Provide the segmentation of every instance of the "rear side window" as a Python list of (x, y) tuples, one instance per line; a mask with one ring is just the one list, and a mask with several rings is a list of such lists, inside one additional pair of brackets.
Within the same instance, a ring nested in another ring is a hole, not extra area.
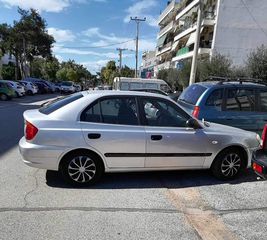
[(179, 98), (180, 101), (183, 101), (190, 104), (195, 105), (197, 102), (199, 98), (200, 98), (207, 88), (204, 87), (198, 84), (194, 84), (185, 89)]
[(255, 94), (253, 89), (228, 89), (226, 104), (226, 110), (229, 111), (255, 111), (255, 98), (256, 100)]
[(206, 102), (206, 106), (213, 107), (219, 109), (221, 109), (223, 100), (223, 89), (217, 89), (219, 90), (215, 90), (211, 93)]
[(42, 107), (39, 109), (39, 113), (40, 112), (47, 115), (52, 113), (57, 110), (79, 99), (83, 97), (83, 95), (81, 94), (76, 94), (74, 95), (67, 96), (65, 97), (61, 97), (50, 102), (46, 104)]
[(261, 90), (259, 94), (260, 100), (260, 111), (263, 112), (267, 112), (267, 90)]
[(81, 121), (90, 122), (102, 123), (111, 124), (134, 125), (138, 125), (137, 109), (136, 104), (135, 98), (131, 97), (130, 98), (126, 97), (120, 98), (114, 98), (104, 99), (97, 102), (92, 106), (88, 109), (83, 112), (81, 117)]

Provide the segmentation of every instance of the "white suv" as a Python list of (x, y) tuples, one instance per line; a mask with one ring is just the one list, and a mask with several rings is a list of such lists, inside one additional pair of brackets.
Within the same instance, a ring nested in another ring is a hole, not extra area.
[(28, 95), (33, 95), (38, 93), (38, 88), (34, 83), (25, 81), (20, 81), (20, 83), (24, 86), (25, 90)]
[(15, 92), (17, 97), (21, 97), (25, 95), (25, 89), (23, 85), (17, 82), (13, 81), (6, 81)]
[(72, 93), (76, 92), (76, 89), (74, 83), (70, 81), (65, 81), (67, 82), (62, 82), (61, 85), (61, 92), (64, 93)]

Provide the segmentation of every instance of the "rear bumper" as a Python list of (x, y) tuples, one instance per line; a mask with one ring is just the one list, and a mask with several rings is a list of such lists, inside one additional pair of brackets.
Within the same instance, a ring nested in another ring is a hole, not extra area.
[(63, 153), (65, 149), (61, 148), (63, 147), (46, 146), (33, 144), (26, 141), (25, 137), (24, 137), (20, 140), (19, 145), (19, 150), (25, 164), (32, 167), (50, 170), (58, 170), (59, 162)]
[[(256, 151), (255, 150), (252, 156), (251, 164), (252, 168), (256, 174), (265, 179), (267, 179), (267, 151), (265, 151), (261, 149), (260, 149)], [(261, 171), (258, 170), (261, 169)]]

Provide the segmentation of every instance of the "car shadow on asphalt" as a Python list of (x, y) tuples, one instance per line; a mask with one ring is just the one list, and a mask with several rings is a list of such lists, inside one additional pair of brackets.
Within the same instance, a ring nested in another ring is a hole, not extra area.
[[(82, 187), (84, 189), (124, 189), (159, 188), (185, 188), (203, 186), (219, 185), (224, 184), (228, 184), (235, 185), (247, 182), (252, 182), (259, 181), (256, 176), (250, 168), (237, 179), (229, 181), (222, 181), (217, 179), (212, 176), (209, 170), (204, 170), (186, 171), (182, 170), (178, 171), (165, 171), (149, 172), (127, 173), (106, 173), (99, 182), (92, 186)], [(78, 188), (65, 183), (61, 176), (59, 172), (53, 171), (46, 171), (46, 183), (49, 187), (58, 188)]]

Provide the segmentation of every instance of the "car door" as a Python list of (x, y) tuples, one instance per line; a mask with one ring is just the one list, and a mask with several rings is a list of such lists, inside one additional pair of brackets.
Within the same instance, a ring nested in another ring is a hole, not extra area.
[(251, 88), (239, 87), (232, 88), (228, 88), (226, 92), (226, 96), (225, 105), (221, 116), (220, 117), (220, 122), (223, 124), (243, 129), (250, 131), (257, 131), (258, 128), (257, 123), (259, 115), (256, 111), (256, 93), (255, 89)]
[(140, 107), (142, 114), (145, 127), (146, 137), (146, 153), (145, 168), (202, 168), (206, 156), (212, 155), (206, 151), (208, 138), (202, 130), (202, 129), (195, 130), (186, 126), (186, 122), (191, 117), (178, 106), (172, 102), (165, 99), (151, 97), (149, 98), (140, 98)]
[(143, 168), (145, 160), (145, 133), (144, 126), (139, 125), (139, 118), (137, 110), (136, 98), (133, 97), (121, 96), (119, 97), (106, 97), (96, 101), (92, 104), (82, 113), (81, 120), (81, 125), (85, 141), (91, 148), (96, 150), (104, 157), (109, 168)]

